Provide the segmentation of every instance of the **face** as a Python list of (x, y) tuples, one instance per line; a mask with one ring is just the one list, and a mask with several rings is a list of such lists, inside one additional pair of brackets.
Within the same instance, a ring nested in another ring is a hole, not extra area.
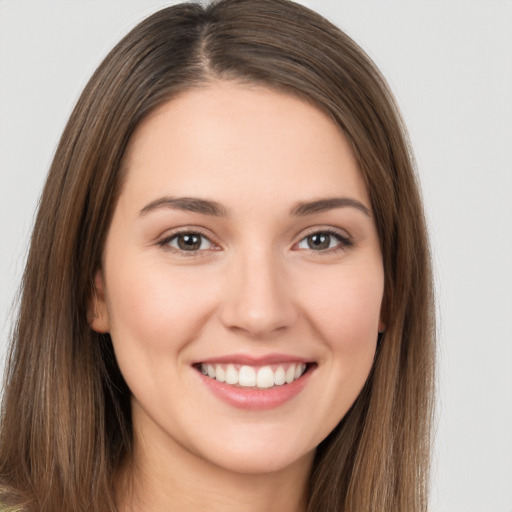
[(373, 362), (379, 325), (384, 278), (380, 249), (367, 191), (348, 143), (338, 127), (323, 113), (297, 98), (259, 87), (220, 82), (186, 92), (159, 108), (140, 125), (131, 140), (123, 161), (126, 177), (108, 233), (101, 270), (97, 273), (94, 330), (110, 332), (120, 369), (132, 393), (133, 419), (137, 442), (156, 457), (179, 453), (231, 471), (257, 473), (276, 471), (312, 457), (316, 446), (327, 436), (349, 409), (365, 382)]

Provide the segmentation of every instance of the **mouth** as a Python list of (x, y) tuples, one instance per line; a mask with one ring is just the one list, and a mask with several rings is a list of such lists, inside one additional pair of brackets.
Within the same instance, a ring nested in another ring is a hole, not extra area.
[(229, 385), (238, 388), (245, 388), (257, 390), (268, 390), (282, 386), (287, 386), (301, 379), (317, 365), (313, 362), (301, 362), (297, 361), (278, 364), (256, 365), (229, 363), (225, 363), (203, 362), (194, 364), (194, 368), (206, 377), (215, 381)]

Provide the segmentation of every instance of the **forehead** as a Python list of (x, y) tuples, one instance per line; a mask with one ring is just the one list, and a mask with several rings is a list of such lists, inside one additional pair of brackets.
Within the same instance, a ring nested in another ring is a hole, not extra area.
[(338, 126), (322, 111), (297, 97), (258, 86), (226, 82), (216, 82), (206, 86), (189, 90), (159, 107), (140, 124), (129, 143), (123, 162), (126, 173), (124, 194), (132, 195), (135, 202), (154, 199), (155, 195), (191, 195), (199, 197), (213, 197), (218, 201), (229, 200), (235, 192), (237, 200), (244, 201), (257, 197), (305, 200), (315, 196), (351, 195), (367, 202), (367, 192), (348, 141)]

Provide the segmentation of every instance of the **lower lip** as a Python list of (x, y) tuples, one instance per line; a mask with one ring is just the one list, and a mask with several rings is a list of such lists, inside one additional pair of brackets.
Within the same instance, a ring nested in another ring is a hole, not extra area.
[(206, 376), (199, 372), (197, 373), (207, 387), (219, 398), (230, 405), (240, 409), (253, 410), (267, 410), (276, 408), (284, 404), (292, 399), (299, 394), (308, 382), (310, 377), (313, 372), (313, 368), (309, 368), (303, 376), (289, 384), (285, 384), (265, 389), (261, 389), (238, 387), (217, 381), (217, 380)]

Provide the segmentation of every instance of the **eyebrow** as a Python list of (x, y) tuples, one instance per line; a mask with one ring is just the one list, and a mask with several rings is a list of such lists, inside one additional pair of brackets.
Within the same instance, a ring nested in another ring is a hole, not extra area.
[[(139, 216), (143, 216), (152, 211), (163, 208), (193, 212), (205, 215), (224, 217), (228, 216), (227, 210), (220, 203), (210, 200), (191, 197), (183, 197), (175, 198), (166, 196), (153, 201), (140, 210)], [(290, 211), (290, 215), (300, 217), (320, 213), (337, 208), (350, 207), (355, 208), (370, 217), (371, 215), (370, 210), (362, 203), (356, 199), (345, 197), (334, 197), (332, 198), (325, 198), (312, 201), (297, 203)]]
[(370, 209), (361, 202), (355, 199), (347, 197), (333, 197), (331, 198), (327, 198), (306, 202), (298, 202), (291, 210), (291, 215), (298, 216), (304, 216), (324, 212), (333, 209), (345, 207), (351, 207), (359, 210), (369, 217), (371, 217)]
[(189, 211), (206, 215), (225, 217), (227, 216), (227, 211), (222, 205), (214, 201), (190, 197), (181, 197), (177, 198), (169, 197), (162, 197), (148, 204), (139, 211), (139, 216), (144, 216), (150, 212), (161, 208), (165, 208), (178, 210)]

